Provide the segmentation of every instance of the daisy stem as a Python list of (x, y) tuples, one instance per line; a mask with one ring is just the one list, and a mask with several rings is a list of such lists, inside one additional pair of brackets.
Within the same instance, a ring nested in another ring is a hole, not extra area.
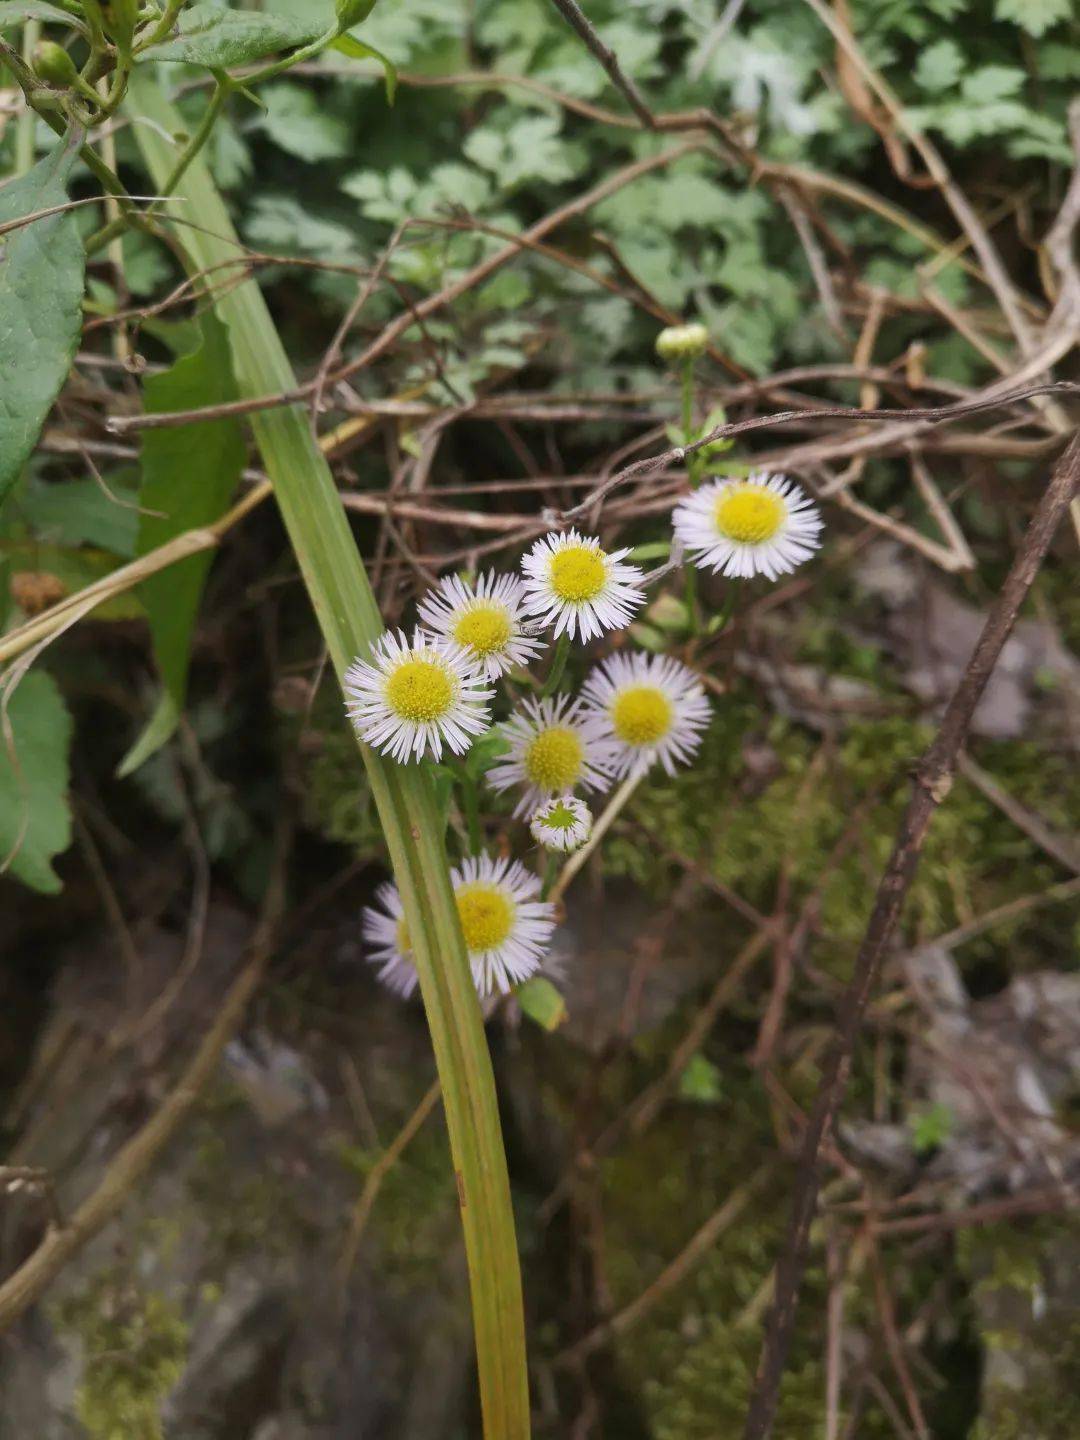
[(693, 425), (694, 373), (694, 358), (688, 357), (683, 360), (681, 375), (682, 424), (683, 443), (688, 444), (696, 438)]
[(698, 579), (696, 567), (688, 561), (684, 566), (685, 588), (685, 602), (688, 615), (688, 626), (690, 635), (695, 638), (700, 634), (701, 626), (701, 619), (698, 592)]
[(479, 787), (476, 779), (469, 771), (466, 763), (462, 762), (459, 767), (458, 778), (461, 811), (465, 821), (467, 834), (467, 850), (469, 855), (479, 855), (483, 848), (483, 842), (479, 804)]
[(541, 698), (549, 697), (558, 689), (564, 675), (570, 650), (570, 639), (568, 634), (564, 632), (557, 641), (549, 673), (541, 693)]
[(721, 634), (727, 628), (735, 609), (739, 591), (738, 580), (729, 580), (723, 605), (718, 617), (714, 633)]
[(561, 862), (559, 853), (555, 851), (547, 851), (545, 870), (542, 885), (541, 898), (545, 900), (549, 897), (552, 888), (559, 874)]

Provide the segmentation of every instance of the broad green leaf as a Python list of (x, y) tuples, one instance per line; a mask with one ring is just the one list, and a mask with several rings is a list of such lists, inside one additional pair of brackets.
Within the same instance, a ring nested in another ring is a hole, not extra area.
[(384, 79), (387, 101), (392, 106), (395, 98), (398, 77), (396, 67), (390, 59), (375, 47), (349, 34), (342, 34), (330, 43), (332, 48), (352, 58), (361, 59), (372, 58), (382, 65), (384, 72)]
[[(226, 418), (179, 427), (146, 430), (142, 441), (143, 482), (140, 493), (139, 554), (144, 554), (186, 530), (213, 522), (224, 511), (239, 479), (244, 459), (244, 445), (238, 420)], [(154, 652), (167, 695), (138, 741), (122, 762), (118, 774), (127, 774), (165, 742), (175, 727), (185, 701), (192, 635), (211, 555), (200, 553), (143, 582), (139, 591), (149, 617)], [(159, 413), (197, 408), (235, 399), (236, 390), (226, 329), (211, 311), (200, 319), (201, 343), (162, 374), (149, 378), (144, 388), (147, 412)]]
[(295, 19), (281, 15), (221, 8), (210, 4), (196, 4), (180, 12), (178, 26), (179, 34), (141, 52), (137, 59), (188, 63), (214, 68), (225, 68), (247, 64), (283, 50), (307, 44), (325, 31), (310, 20)]
[[(70, 370), (81, 331), (86, 256), (73, 211), (30, 221), (0, 237), (0, 504), (21, 471), (38, 438), (47, 415)], [(0, 190), (0, 226), (67, 202), (65, 183), (75, 157), (75, 147), (64, 142), (26, 174)]]
[(69, 13), (57, 6), (47, 3), (43, 0), (3, 0), (0, 4), (0, 31), (27, 20), (62, 24), (85, 32), (86, 26), (78, 17)]
[(524, 1013), (536, 1023), (549, 1032), (557, 1029), (568, 1019), (568, 1011), (563, 996), (551, 981), (542, 975), (536, 975), (515, 991), (516, 997)]
[(71, 816), (67, 798), (72, 721), (54, 680), (45, 671), (35, 670), (24, 676), (11, 695), (6, 712), (6, 724), (0, 725), (0, 872), (12, 875), (42, 893), (57, 893), (62, 884), (52, 867), (51, 858), (65, 850), (71, 841)]
[(136, 473), (133, 468), (104, 477), (103, 483), (90, 479), (48, 483), (35, 477), (28, 480), (24, 488), (14, 493), (11, 506), (14, 516), (27, 522), (38, 540), (58, 546), (74, 547), (89, 545), (129, 560), (134, 554), (138, 523), (138, 511), (131, 479)]

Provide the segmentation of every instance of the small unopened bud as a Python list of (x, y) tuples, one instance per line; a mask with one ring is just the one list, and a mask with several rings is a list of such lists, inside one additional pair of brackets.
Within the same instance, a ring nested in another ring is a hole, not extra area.
[(658, 356), (667, 363), (673, 363), (687, 359), (694, 359), (703, 354), (708, 344), (708, 333), (706, 327), (698, 322), (664, 328), (657, 337), (655, 346)]
[(57, 43), (47, 40), (38, 41), (34, 50), (32, 63), (35, 74), (41, 79), (55, 86), (68, 87), (76, 82), (78, 75), (75, 65), (67, 51)]

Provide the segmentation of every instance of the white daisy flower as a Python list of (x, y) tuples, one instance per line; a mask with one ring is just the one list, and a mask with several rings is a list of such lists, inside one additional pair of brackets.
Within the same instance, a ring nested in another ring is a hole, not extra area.
[(721, 571), (725, 576), (747, 578), (762, 573), (773, 581), (810, 557), (819, 546), (822, 523), (817, 506), (795, 484), (783, 476), (758, 471), (746, 479), (722, 478), (702, 486), (676, 505), (673, 515), (674, 532), (700, 568)]
[(549, 850), (569, 852), (578, 849), (585, 841), (591, 832), (593, 820), (591, 812), (584, 802), (570, 794), (564, 794), (550, 799), (542, 804), (533, 815), (529, 826), (531, 833), (538, 843)]
[(556, 638), (564, 633), (584, 643), (606, 631), (626, 627), (645, 598), (640, 567), (620, 563), (629, 552), (628, 548), (606, 553), (594, 537), (582, 536), (573, 529), (567, 533), (552, 533), (537, 541), (522, 561), (525, 583), (527, 613), (537, 616), (545, 626), (554, 622)]
[(408, 999), (418, 987), (418, 974), (412, 958), (402, 900), (397, 885), (387, 882), (379, 885), (375, 893), (375, 904), (362, 908), (361, 931), (368, 948), (367, 959), (378, 968), (378, 979), (394, 993)]
[(494, 790), (502, 792), (518, 784), (527, 787), (514, 813), (517, 818), (533, 812), (544, 800), (571, 792), (579, 786), (601, 792), (611, 785), (612, 747), (603, 740), (603, 719), (584, 710), (580, 701), (562, 695), (537, 700), (530, 696), (501, 728), (510, 750), (487, 770), (486, 778)]
[[(483, 856), (467, 858), (451, 872), (451, 882), (476, 990), (481, 998), (496, 992), (504, 994), (536, 972), (543, 961), (554, 930), (554, 905), (539, 898), (541, 881), (516, 860)], [(369, 946), (369, 961), (378, 967), (378, 979), (395, 993), (407, 999), (419, 984), (400, 895), (395, 885), (386, 883), (376, 891), (376, 904), (364, 908), (361, 931)]]
[(689, 763), (698, 748), (711, 718), (711, 707), (696, 673), (669, 656), (639, 654), (614, 654), (593, 670), (582, 688), (582, 698), (600, 719), (605, 737), (610, 741), (615, 753), (615, 774), (619, 778), (642, 773), (658, 761), (669, 775), (675, 774), (675, 762)]
[(426, 751), (440, 759), (444, 742), (454, 754), (463, 754), (491, 722), (487, 702), (493, 695), (475, 661), (455, 642), (429, 637), (417, 628), (410, 643), (403, 631), (386, 632), (371, 646), (371, 663), (358, 658), (346, 671), (343, 680), (347, 711), (361, 739), (400, 763), (422, 758)]
[(483, 670), (489, 680), (494, 680), (517, 665), (526, 665), (544, 649), (544, 643), (524, 634), (523, 582), (513, 575), (487, 572), (479, 576), (473, 588), (456, 576), (446, 577), (423, 598), (418, 611), (421, 624), (433, 634), (455, 642), (464, 649)]

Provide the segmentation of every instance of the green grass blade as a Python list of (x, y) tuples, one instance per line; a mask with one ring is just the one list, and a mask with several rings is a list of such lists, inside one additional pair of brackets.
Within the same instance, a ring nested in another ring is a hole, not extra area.
[[(530, 1433), (522, 1295), (507, 1170), (489, 1054), (449, 884), (446, 855), (428, 776), (416, 767), (400, 767), (361, 747), (404, 906), (442, 1087), (467, 1249), (485, 1436), (492, 1440), (519, 1440)], [(328, 467), (311, 436), (306, 413), (299, 407), (283, 407), (251, 416), (252, 427), (310, 596), (338, 674), (384, 627)], [(250, 280), (216, 299), (217, 312), (229, 329), (240, 395), (258, 396), (292, 389), (296, 380), (258, 286)], [(177, 187), (174, 214), (190, 223), (176, 226), (193, 271), (223, 264), (240, 254), (231, 218), (202, 159), (195, 160)], [(129, 101), (135, 135), (157, 186), (165, 182), (176, 152), (164, 136), (184, 130), (182, 120), (149, 73), (139, 72), (132, 78)]]

